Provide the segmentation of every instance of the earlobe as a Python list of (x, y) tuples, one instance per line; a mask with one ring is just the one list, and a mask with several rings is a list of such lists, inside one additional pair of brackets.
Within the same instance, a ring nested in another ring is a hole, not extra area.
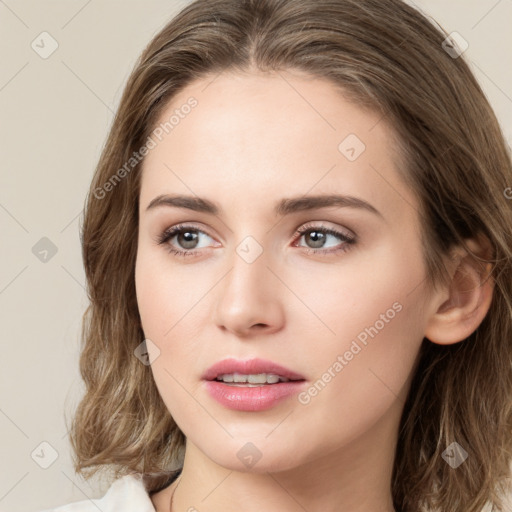
[[(449, 288), (445, 289), (442, 297), (437, 297), (437, 306), (434, 313), (428, 320), (424, 336), (435, 344), (453, 344), (464, 340), (476, 330), (486, 316), (491, 304), (494, 285), (490, 272), (492, 266), (489, 262), (486, 266), (472, 257), (464, 250), (454, 258), (455, 267)], [(474, 247), (474, 243), (471, 239), (467, 246)]]

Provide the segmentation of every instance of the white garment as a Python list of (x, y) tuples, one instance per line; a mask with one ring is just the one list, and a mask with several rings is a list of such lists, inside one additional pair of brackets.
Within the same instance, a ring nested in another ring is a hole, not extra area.
[(155, 512), (155, 509), (147, 492), (142, 481), (142, 475), (136, 475), (130, 474), (117, 479), (111, 485), (103, 497), (99, 499), (81, 501), (63, 505), (53, 509), (47, 509), (39, 512), (136, 512)]

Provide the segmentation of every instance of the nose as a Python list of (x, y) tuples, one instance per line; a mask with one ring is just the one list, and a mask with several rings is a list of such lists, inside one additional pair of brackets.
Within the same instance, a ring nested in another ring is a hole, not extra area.
[(268, 268), (268, 261), (264, 252), (255, 261), (249, 262), (235, 252), (232, 262), (232, 267), (218, 285), (214, 315), (214, 322), (221, 329), (243, 337), (265, 334), (276, 332), (282, 328), (284, 321), (284, 313), (282, 301), (282, 284), (276, 276), (276, 270)]

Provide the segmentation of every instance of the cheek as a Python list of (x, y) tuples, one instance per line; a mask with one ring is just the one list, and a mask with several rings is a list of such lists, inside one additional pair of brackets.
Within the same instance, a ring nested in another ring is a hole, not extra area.
[(162, 313), (161, 309), (164, 303), (161, 296), (163, 292), (163, 283), (159, 282), (154, 266), (152, 266), (149, 258), (145, 257), (144, 252), (139, 251), (135, 269), (135, 279), (137, 302), (140, 316), (144, 333), (147, 338), (153, 339), (157, 333), (156, 329), (159, 324), (158, 318), (161, 318)]
[(155, 254), (140, 248), (137, 255), (135, 270), (135, 280), (138, 309), (145, 338), (151, 340), (152, 344), (147, 344), (149, 354), (153, 350), (151, 358), (153, 362), (151, 366), (153, 371), (165, 355), (165, 335), (172, 326), (169, 311), (173, 309), (172, 289), (166, 282), (166, 278), (163, 274), (161, 265), (156, 261)]
[(184, 273), (171, 268), (166, 258), (169, 257), (163, 248), (152, 250), (142, 247), (138, 251), (135, 269), (135, 282), (138, 307), (145, 335), (149, 338), (155, 338), (155, 342), (159, 343), (168, 335), (173, 326), (186, 312), (189, 299), (194, 295), (191, 289), (191, 283)]
[[(338, 350), (332, 350), (328, 357), (318, 358), (310, 363), (317, 365), (316, 378), (301, 399), (311, 428), (323, 421), (325, 438), (347, 439), (368, 429), (382, 418), (391, 409), (402, 407), (406, 399), (415, 360), (423, 338), (407, 310), (406, 305), (387, 324), (370, 321), (354, 336), (340, 339)], [(326, 410), (331, 421), (324, 421)], [(316, 357), (312, 351), (311, 358)]]
[(425, 270), (419, 246), (408, 244), (397, 237), (402, 246), (387, 240), (370, 249), (366, 248), (348, 254), (339, 266), (327, 266), (309, 263), (297, 273), (292, 269), (286, 278), (287, 282), (293, 283), (293, 291), (298, 298), (302, 299), (302, 303), (296, 302), (294, 323), (309, 331), (310, 339), (321, 340), (323, 347), (335, 350), (343, 347), (348, 342), (362, 333), (363, 342), (365, 329), (377, 324), (378, 331), (391, 333), (390, 324), (401, 325), (407, 329), (408, 322), (415, 324), (419, 318), (410, 316), (412, 312), (421, 310), (422, 283), (425, 277)]
[(320, 419), (321, 411), (329, 410), (329, 414), (337, 420), (332, 422), (333, 435), (340, 435), (338, 430), (348, 424), (342, 418), (350, 419), (350, 427), (356, 431), (377, 420), (394, 402), (403, 405), (414, 363), (423, 339), (424, 325), (422, 296), (424, 292), (422, 284), (424, 277), (421, 254), (412, 249), (402, 251), (384, 248), (370, 266), (360, 261), (353, 273), (342, 273), (332, 276), (328, 283), (322, 286), (322, 293), (325, 298), (320, 316), (329, 329), (323, 328), (321, 336), (311, 337), (309, 347), (304, 346), (311, 369), (312, 385), (302, 397), (302, 402), (310, 412), (309, 420), (312, 425)]
[[(186, 283), (181, 283), (180, 273), (175, 272), (170, 276), (165, 264), (156, 252), (150, 253), (141, 249), (138, 253), (135, 271), (136, 292), (139, 312), (145, 337), (151, 341), (147, 346), (151, 362), (151, 369), (156, 386), (168, 410), (180, 425), (187, 424), (186, 419), (198, 414), (188, 393), (183, 390), (190, 387), (186, 381), (187, 374), (180, 371), (184, 368), (194, 368), (194, 356), (198, 347), (192, 348), (193, 340), (197, 338), (190, 330), (191, 323), (187, 321), (187, 312), (192, 307), (188, 304), (191, 293), (184, 292)], [(170, 343), (176, 339), (186, 340), (186, 343)]]
[(202, 317), (206, 315), (207, 300), (201, 300), (205, 293), (204, 282), (197, 279), (197, 272), (190, 271), (181, 271), (167, 261), (165, 251), (150, 251), (142, 248), (138, 254), (135, 270), (135, 279), (138, 308), (145, 337), (153, 342), (158, 356), (151, 365), (157, 384), (168, 379), (171, 372), (182, 380), (185, 374), (181, 375), (182, 369), (187, 368), (189, 377), (195, 376), (194, 372), (197, 365), (197, 354), (204, 348), (200, 344), (201, 338), (199, 334), (202, 323), (197, 321), (198, 315)]

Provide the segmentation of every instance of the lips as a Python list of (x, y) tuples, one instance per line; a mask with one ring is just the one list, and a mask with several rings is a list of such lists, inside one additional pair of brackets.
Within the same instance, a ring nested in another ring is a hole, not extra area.
[(202, 380), (212, 381), (221, 375), (228, 374), (238, 373), (247, 375), (252, 374), (274, 374), (295, 381), (305, 380), (304, 376), (281, 365), (268, 360), (258, 358), (247, 360), (238, 360), (233, 358), (229, 358), (216, 363), (207, 370), (202, 376)]

